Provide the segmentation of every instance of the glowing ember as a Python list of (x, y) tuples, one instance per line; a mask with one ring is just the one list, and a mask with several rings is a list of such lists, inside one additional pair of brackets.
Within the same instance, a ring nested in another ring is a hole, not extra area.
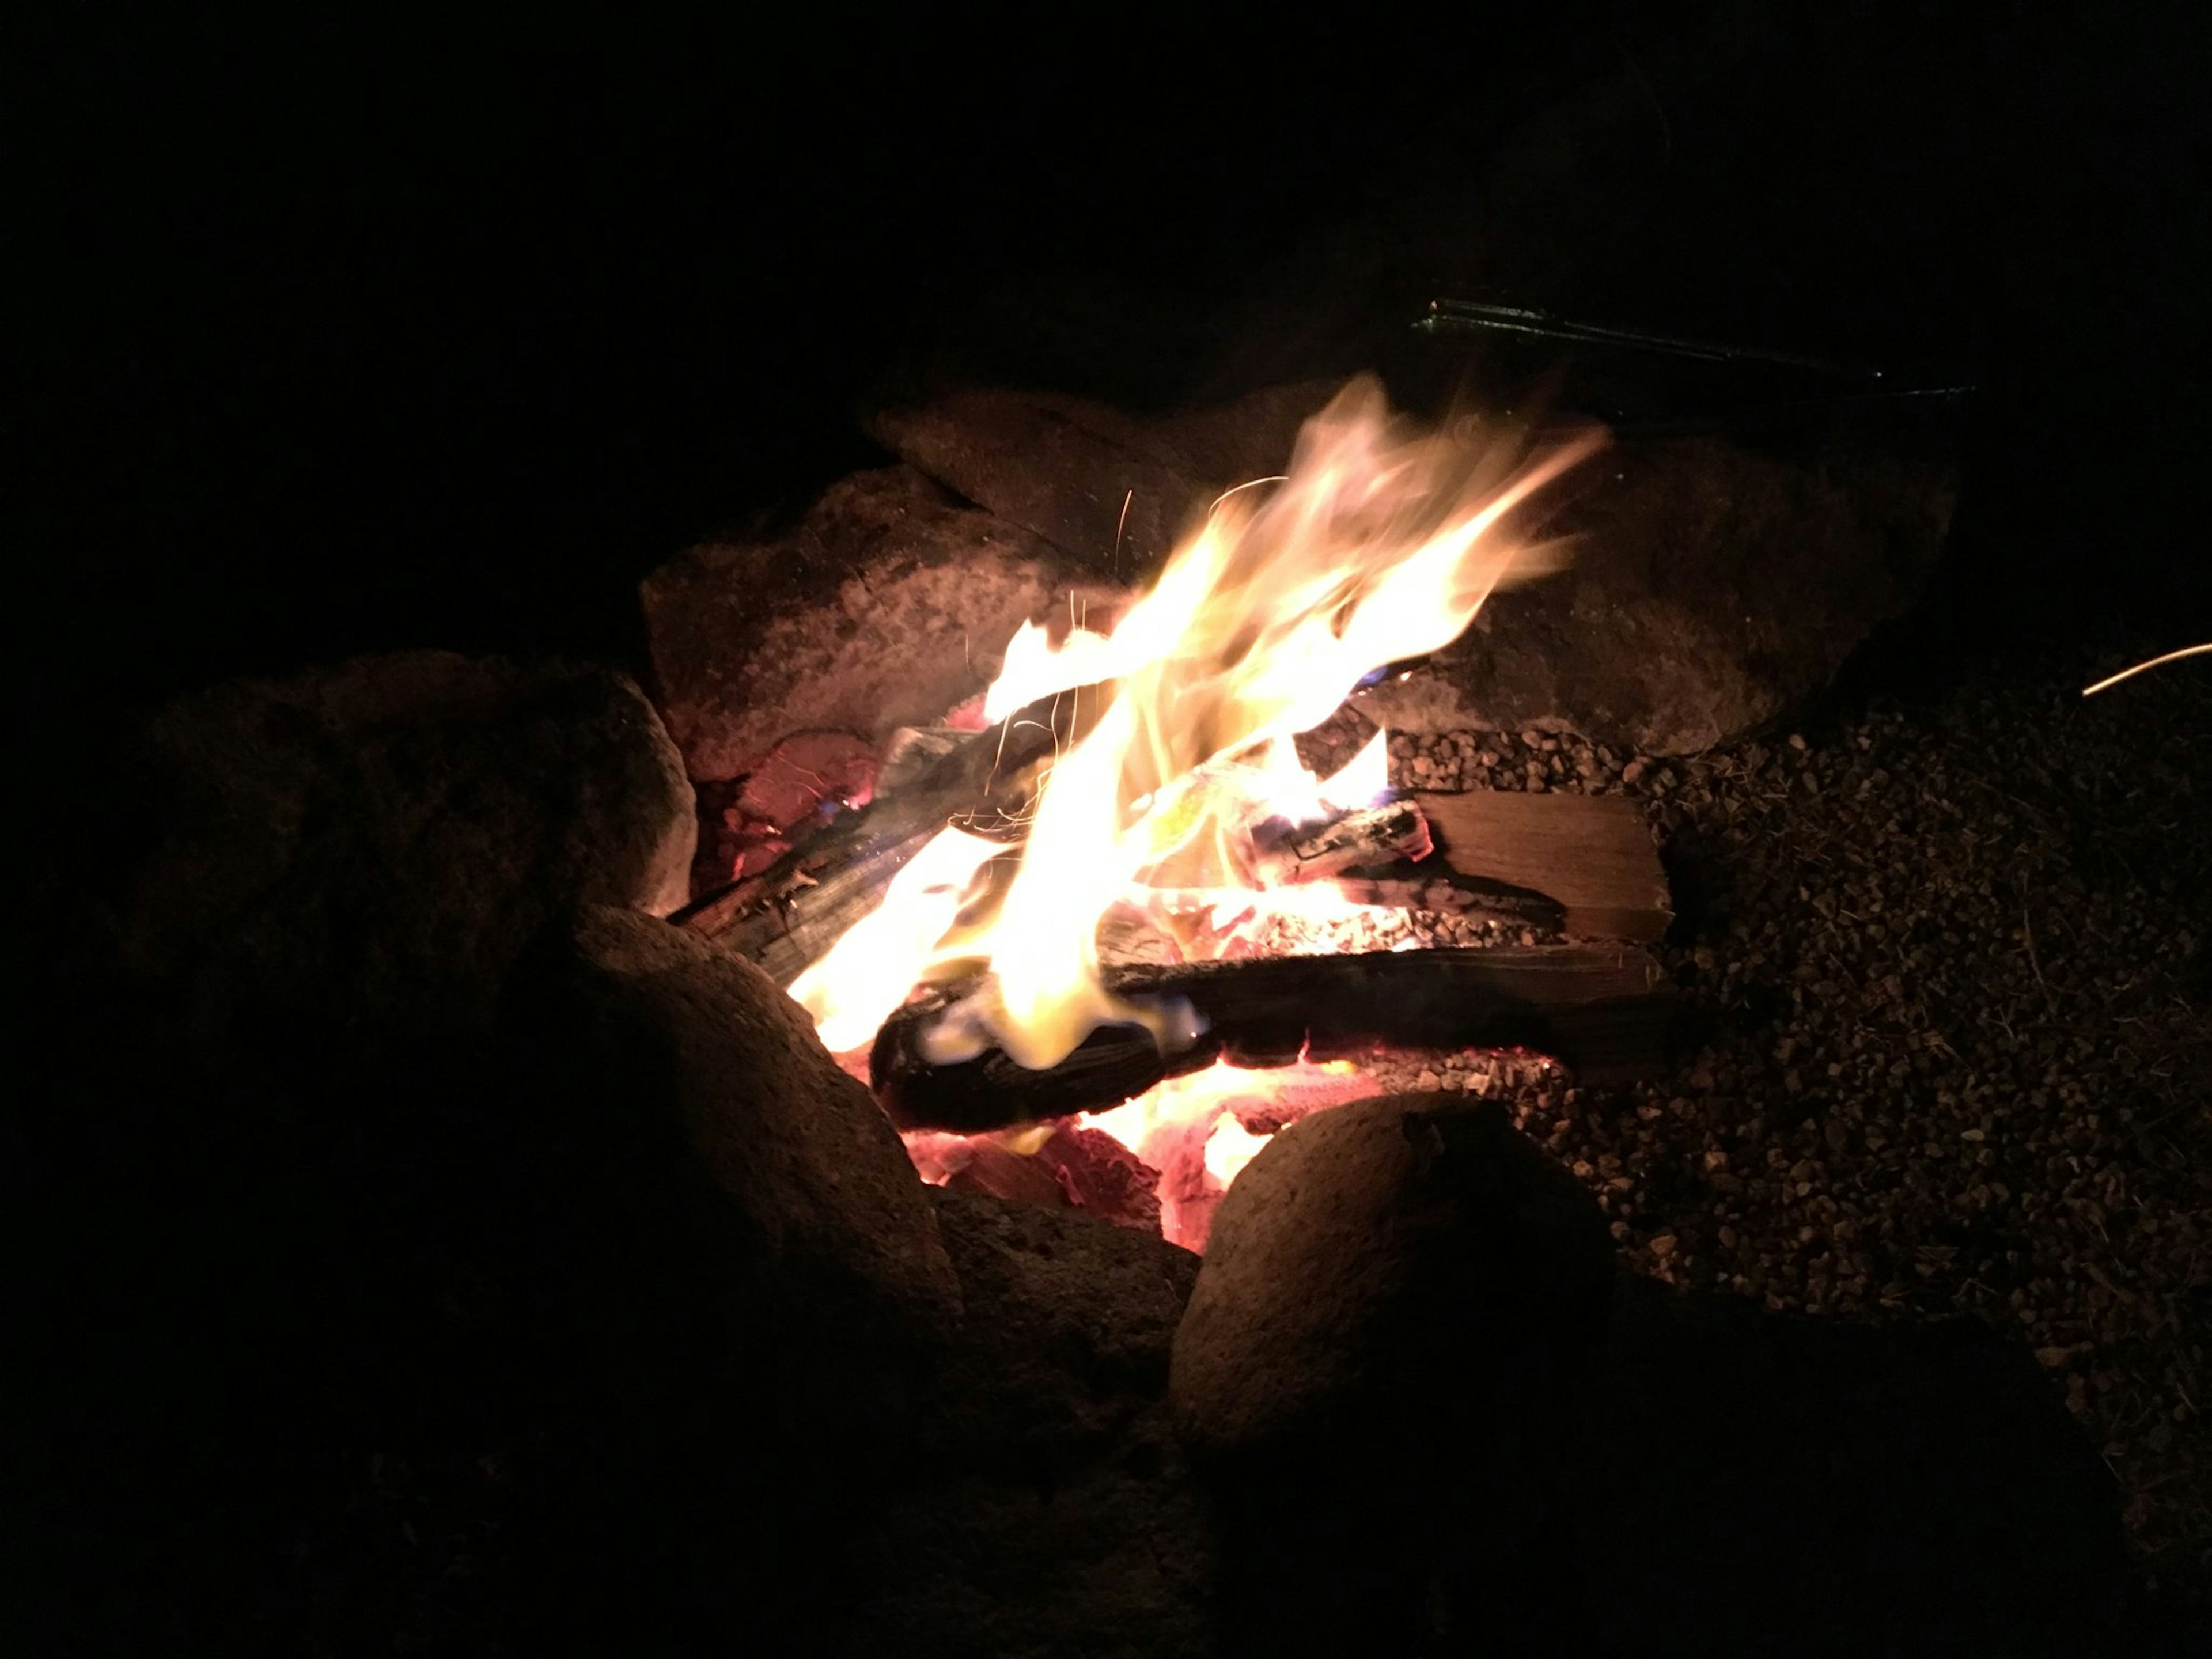
[[(1499, 583), (1530, 570), (1529, 550), (1504, 533), (1505, 515), (1594, 446), (1586, 439), (1525, 467), (1446, 436), (1410, 434), (1390, 418), (1378, 387), (1355, 381), (1305, 427), (1287, 477), (1229, 492), (1109, 630), (1024, 629), (1012, 642), (982, 713), (994, 721), (1044, 697), (1079, 690), (1096, 717), (1042, 777), (1012, 879), (985, 881), (999, 845), (948, 829), (894, 882), (881, 908), (849, 932), (793, 986), (834, 1050), (861, 1046), (924, 976), (957, 959), (987, 968), (978, 989), (949, 1011), (926, 1039), (933, 1062), (967, 1058), (994, 1046), (1029, 1068), (1056, 1065), (1101, 1024), (1139, 1024), (1166, 1048), (1190, 1041), (1188, 1009), (1119, 999), (1101, 981), (1100, 928), (1115, 916), (1140, 918), (1186, 960), (1284, 949), (1286, 936), (1328, 943), (1331, 927), (1390, 914), (1349, 902), (1335, 882), (1287, 879), (1262, 853), (1290, 830), (1337, 818), (1387, 793), (1387, 747), (1381, 733), (1336, 776), (1316, 780), (1298, 760), (1291, 739), (1324, 721), (1372, 673), (1450, 643)], [(1163, 1222), (1170, 1237), (1200, 1243), (1214, 1200), (1282, 1120), (1283, 1103), (1316, 1078), (1343, 1094), (1347, 1067), (1304, 1068), (1312, 1078), (1214, 1067), (1090, 1120), (1159, 1172)], [(961, 1153), (952, 1137), (908, 1138), (919, 1164), (947, 1179)]]
[(1301, 1116), (1375, 1093), (1377, 1086), (1355, 1066), (1340, 1061), (1322, 1065), (1304, 1063), (1264, 1072), (1241, 1069), (1224, 1063), (1162, 1084), (1139, 1099), (1083, 1120), (1109, 1133), (1161, 1173), (1162, 1232), (1171, 1241), (1201, 1250), (1213, 1206), (1229, 1185), (1272, 1133)]
[[(1162, 1235), (1172, 1242), (1202, 1251), (1214, 1207), (1227, 1188), (1273, 1133), (1308, 1115), (1375, 1094), (1381, 1085), (1353, 1064), (1304, 1062), (1261, 1072), (1218, 1062), (1206, 1070), (1163, 1083), (1137, 1100), (1075, 1120), (1079, 1126), (1103, 1131), (1158, 1173)], [(1035, 1156), (1053, 1137), (1054, 1125), (1030, 1125), (992, 1135), (968, 1136), (921, 1131), (906, 1133), (902, 1139), (924, 1180), (941, 1186), (970, 1168), (987, 1148), (1022, 1157)]]

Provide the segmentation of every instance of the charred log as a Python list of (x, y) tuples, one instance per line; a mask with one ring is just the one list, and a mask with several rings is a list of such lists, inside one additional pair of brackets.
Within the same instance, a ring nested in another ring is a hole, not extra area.
[[(1478, 793), (1457, 795), (1426, 793), (1354, 812), (1267, 851), (1261, 872), (1279, 884), (1339, 879), (1352, 901), (1389, 908), (1468, 915), (1494, 922), (1508, 934), (1656, 940), (1672, 918), (1667, 884), (1640, 813), (1623, 799)], [(1040, 702), (997, 726), (945, 747), (913, 780), (758, 872), (696, 900), (674, 919), (757, 962), (787, 986), (879, 902), (884, 889), (931, 837), (949, 824), (1017, 842), (1032, 793), (1035, 763), (1065, 747), (1099, 708), (1096, 694), (1080, 691)], [(1163, 952), (1138, 937), (1107, 949), (1109, 960), (1156, 960)]]
[(1432, 850), (1431, 833), (1420, 805), (1409, 799), (1349, 812), (1317, 830), (1286, 841), (1261, 856), (1259, 869), (1263, 878), (1276, 884), (1298, 884), (1333, 878), (1355, 869), (1425, 859)]
[(941, 755), (910, 785), (841, 820), (762, 872), (702, 896), (671, 918), (758, 963), (781, 984), (787, 985), (878, 904), (892, 878), (939, 831), (951, 825), (1012, 842), (1020, 832), (1020, 815), (1032, 792), (1034, 765), (1071, 743), (1097, 711), (1098, 698), (1079, 690), (1031, 705)]
[(1647, 1076), (1662, 1064), (1672, 997), (1660, 965), (1644, 951), (1624, 945), (1571, 945), (1259, 959), (1120, 971), (1109, 982), (1121, 997), (1164, 1008), (1186, 1003), (1202, 1032), (1188, 1048), (1164, 1053), (1145, 1029), (1128, 1025), (1101, 1027), (1055, 1066), (1030, 1071), (994, 1048), (973, 1059), (939, 1064), (927, 1057), (927, 1035), (954, 998), (942, 995), (902, 1010), (880, 1031), (871, 1056), (872, 1087), (888, 1115), (900, 1127), (974, 1133), (1109, 1107), (1222, 1059), (1249, 1067), (1365, 1056), (1386, 1047), (1526, 1047), (1549, 1054), (1593, 1083)]

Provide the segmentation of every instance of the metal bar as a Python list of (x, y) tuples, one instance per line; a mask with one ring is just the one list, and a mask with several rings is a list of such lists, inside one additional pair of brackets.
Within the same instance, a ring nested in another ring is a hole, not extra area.
[(1557, 318), (1541, 311), (1444, 298), (1432, 300), (1426, 313), (1412, 325), (1418, 331), (1436, 336), (1504, 332), (1661, 354), (1711, 362), (1764, 364), (1869, 383), (1882, 381), (1886, 373), (1881, 369), (1772, 349), (1656, 334)]

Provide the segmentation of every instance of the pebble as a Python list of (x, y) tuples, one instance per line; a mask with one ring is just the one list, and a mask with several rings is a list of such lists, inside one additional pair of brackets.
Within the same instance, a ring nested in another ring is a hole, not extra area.
[[(1540, 1056), (1405, 1054), (1375, 1063), (1389, 1087), (1458, 1090), (1506, 1102), (1518, 1122), (1600, 1193), (1626, 1264), (1656, 1278), (1744, 1295), (1762, 1306), (1850, 1319), (1975, 1316), (2018, 1334), (2114, 1470), (2137, 1548), (2212, 1589), (2202, 1565), (2212, 1511), (2212, 1445), (2199, 1415), (2212, 1367), (2201, 1317), (2212, 1229), (2212, 1120), (2200, 1109), (2212, 1031), (2202, 955), (2212, 933), (2212, 836), (2196, 834), (2212, 782), (2212, 676), (2145, 676), (2135, 702), (2080, 699), (2081, 678), (2009, 669), (1956, 678), (1958, 688), (1912, 710), (1870, 701), (1815, 743), (1801, 732), (1683, 759), (1623, 755), (1568, 733), (1467, 732), (1391, 742), (1393, 776), (1429, 787), (1614, 792), (1637, 799), (1668, 852), (1680, 893), (1695, 890), (1694, 933), (1659, 947), (1692, 1012), (1713, 1034), (1673, 1075), (1633, 1089), (1581, 1091)], [(1350, 721), (1333, 738), (1346, 760), (1372, 729)]]

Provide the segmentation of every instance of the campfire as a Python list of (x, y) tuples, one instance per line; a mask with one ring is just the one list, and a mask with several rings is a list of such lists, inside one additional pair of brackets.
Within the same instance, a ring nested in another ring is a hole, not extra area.
[(1364, 1062), (1389, 1049), (1513, 1046), (1599, 1076), (1634, 1076), (1656, 1060), (1665, 1011), (1657, 967), (1640, 948), (1666, 926), (1668, 896), (1642, 819), (1624, 800), (1565, 794), (1434, 795), (1392, 789), (1388, 732), (1378, 727), (1325, 775), (1308, 763), (1319, 732), (1359, 724), (1346, 706), (1360, 689), (1455, 640), (1494, 591), (1547, 570), (1553, 553), (1528, 527), (1546, 489), (1596, 447), (1587, 432), (1535, 449), (1462, 430), (1417, 432), (1391, 416), (1376, 386), (1354, 381), (1305, 426), (1287, 471), (1224, 492), (1140, 594), (1095, 596), (1016, 633), (987, 695), (934, 727), (902, 732), (862, 810), (694, 908), (685, 919), (769, 967), (900, 1127), (924, 1179), (1083, 1206), (1200, 1249), (1213, 1205), (1268, 1136), (1309, 1113), (1381, 1091)]
[[(192, 1326), (267, 1328), (205, 1444), (249, 1444), (276, 1396), (347, 1398), (359, 1355), (389, 1357), (394, 1405), (275, 1443), (286, 1460), (384, 1446), (330, 1521), (343, 1545), (368, 1514), (454, 1584), (503, 1528), (556, 1540), (507, 1577), (511, 1595), (611, 1561), (625, 1631), (645, 1598), (804, 1632), (803, 1650), (930, 1651), (1455, 1652), (1583, 1637), (1585, 1586), (1625, 1652), (1649, 1626), (1862, 1629), (1917, 1585), (2057, 1628), (2112, 1577), (2110, 1482), (2050, 1383), (2085, 1395), (2107, 1338), (2139, 1340), (2160, 1307), (2047, 1217), (2113, 1215), (2144, 1170), (2082, 1132), (2067, 1069), (1988, 1073), (1993, 1031), (1936, 1005), (1986, 984), (2021, 1027), (2081, 992), (2036, 910), (2009, 964), (2012, 796), (1971, 822), (1947, 810), (1944, 747), (1886, 747), (1881, 728), (1689, 762), (1631, 760), (1569, 723), (1420, 726), (1416, 694), (1565, 584), (1488, 599), (1529, 571), (1582, 443), (1510, 455), (1398, 428), (1359, 386), (1310, 426), (1281, 478), (1194, 492), (1199, 522), (1141, 592), (1045, 584), (969, 509), (880, 477), (825, 498), (884, 554), (853, 579), (770, 546), (731, 552), (725, 576), (792, 566), (814, 631), (692, 608), (734, 698), (813, 693), (881, 612), (887, 639), (962, 641), (932, 601), (997, 573), (1004, 629), (974, 624), (980, 673), (943, 651), (890, 714), (728, 726), (724, 775), (696, 776), (637, 687), (611, 672), (410, 653), (202, 694), (157, 719), (131, 796), (176, 805), (153, 853), (89, 919), (112, 942), (53, 1046), (74, 1069), (56, 1108), (96, 1101), (76, 1209), (100, 1224), (173, 1191), (159, 1243), (199, 1249)], [(1950, 1255), (2033, 1334), (1861, 1325), (1851, 1313), (1911, 1313)], [(327, 1389), (295, 1389), (292, 1308), (326, 1285)], [(1665, 831), (1709, 902), (1654, 962), (1670, 908), (1653, 836)], [(1580, 542), (1571, 608), (1641, 651), (1635, 615), (1589, 599), (1597, 534)], [(95, 1322), (121, 1330), (161, 1269), (122, 1257)], [(726, 885), (682, 910), (703, 804)], [(1676, 976), (1712, 1036), (1662, 1066)], [(2175, 986), (2191, 944), (2124, 940)], [(2108, 1302), (2062, 1303), (2049, 1288), (2077, 1263)], [(1482, 635), (1407, 669), (1481, 612)], [(165, 1394), (132, 1443), (170, 1435)]]

